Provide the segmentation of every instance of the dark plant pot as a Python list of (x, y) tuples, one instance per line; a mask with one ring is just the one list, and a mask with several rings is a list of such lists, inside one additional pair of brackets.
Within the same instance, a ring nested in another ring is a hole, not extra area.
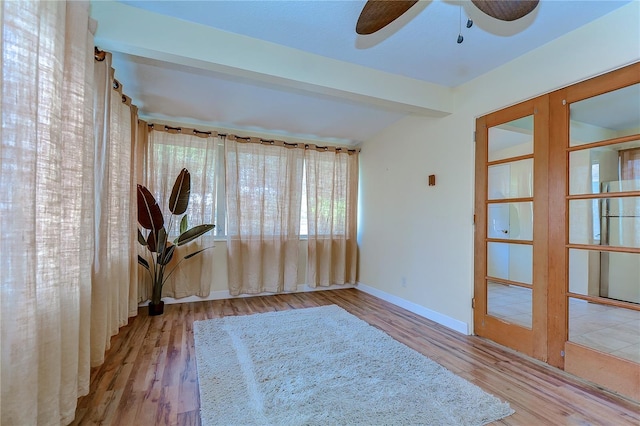
[(153, 316), (162, 315), (164, 311), (164, 301), (161, 301), (157, 304), (149, 303), (148, 308), (149, 316)]

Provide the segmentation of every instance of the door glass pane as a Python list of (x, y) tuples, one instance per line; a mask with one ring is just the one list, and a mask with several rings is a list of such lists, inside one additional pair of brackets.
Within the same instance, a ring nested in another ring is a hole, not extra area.
[(522, 160), (490, 166), (488, 169), (488, 198), (491, 200), (532, 197), (533, 193), (533, 159)]
[(533, 116), (527, 116), (502, 125), (489, 128), (488, 137), (488, 161), (492, 161), (519, 156), (533, 154)]
[(569, 159), (569, 191), (570, 195), (581, 194), (593, 194), (607, 192), (613, 192), (640, 191), (640, 140), (620, 144), (616, 144), (571, 152)]
[(487, 285), (487, 313), (508, 322), (529, 328), (532, 326), (532, 289), (510, 285), (506, 285), (489, 281)]
[(639, 363), (640, 363), (640, 311), (595, 303), (569, 297), (569, 340), (575, 343)]
[(488, 213), (487, 234), (488, 238), (504, 239), (533, 240), (533, 202), (520, 202), (518, 203), (501, 203), (489, 204), (488, 209)]
[(514, 244), (509, 243), (487, 242), (487, 273), (489, 277), (499, 278), (512, 281), (528, 284), (532, 284), (533, 249), (532, 245)]
[(640, 133), (640, 93), (640, 83), (570, 104), (570, 145), (574, 146), (592, 142), (622, 137)]
[[(640, 303), (640, 253), (607, 252), (591, 250), (569, 249), (569, 292), (577, 294), (598, 297), (602, 297), (634, 303)], [(638, 330), (640, 334), (640, 323)]]
[(608, 246), (640, 248), (640, 197), (618, 197), (614, 198), (570, 200), (569, 205), (570, 220), (569, 225), (569, 242), (573, 244), (598, 244)]
[[(487, 300), (487, 314), (511, 324), (532, 329), (532, 290), (533, 256), (533, 212), (534, 126), (534, 116), (530, 115), (501, 125), (489, 128), (488, 135), (487, 200), (489, 201), (487, 207), (487, 274), (489, 279), (485, 281)], [(511, 240), (514, 242), (499, 242), (494, 240)], [(502, 279), (509, 282), (497, 282)]]

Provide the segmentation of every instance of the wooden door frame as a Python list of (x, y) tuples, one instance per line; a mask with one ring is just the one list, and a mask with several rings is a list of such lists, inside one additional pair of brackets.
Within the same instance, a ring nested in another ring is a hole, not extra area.
[[(640, 401), (640, 369), (637, 364), (569, 341), (568, 282), (569, 278), (568, 257), (568, 213), (570, 104), (585, 99), (635, 84), (640, 84), (640, 61), (622, 68), (481, 117), (476, 120), (475, 198), (474, 311), (474, 332), (560, 368), (636, 399)], [(486, 291), (487, 187), (487, 141), (489, 128), (532, 114), (532, 110), (534, 114), (534, 222), (533, 316), (532, 330), (507, 324), (487, 315)], [(513, 333), (511, 339), (502, 335), (492, 336), (496, 333)], [(513, 339), (521, 342), (514, 345)]]
[[(546, 336), (547, 322), (546, 300), (547, 266), (547, 242), (548, 236), (546, 218), (548, 214), (547, 192), (548, 180), (547, 176), (548, 162), (548, 96), (544, 95), (539, 97), (476, 119), (476, 143), (475, 226), (474, 283), (474, 333), (491, 339), (499, 343), (541, 360), (546, 360), (547, 350), (547, 340)], [(488, 129), (526, 116), (534, 116), (533, 162), (534, 188), (533, 258), (532, 329), (505, 322), (487, 314), (486, 268), (487, 258), (486, 248), (487, 242), (487, 205)]]
[(548, 322), (549, 343), (548, 363), (572, 373), (605, 386), (640, 401), (640, 369), (636, 363), (568, 341), (569, 322), (568, 299), (569, 266), (568, 262), (569, 222), (568, 202), (569, 184), (570, 104), (635, 84), (640, 84), (640, 62), (599, 76), (550, 93), (550, 147), (549, 180), (555, 184), (550, 185), (549, 202), (553, 206), (554, 216), (562, 220), (549, 220), (549, 310), (552, 314)]

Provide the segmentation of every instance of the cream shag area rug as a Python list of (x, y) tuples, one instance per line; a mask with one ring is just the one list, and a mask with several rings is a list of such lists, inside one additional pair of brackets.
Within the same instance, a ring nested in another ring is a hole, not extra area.
[(229, 317), (195, 322), (194, 327), (202, 425), (439, 425), (483, 425), (514, 413), (510, 406), (370, 325), (335, 305), (321, 307)]

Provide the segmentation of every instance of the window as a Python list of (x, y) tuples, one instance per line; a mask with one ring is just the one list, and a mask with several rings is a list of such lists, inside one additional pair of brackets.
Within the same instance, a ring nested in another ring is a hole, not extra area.
[[(180, 133), (159, 130), (151, 132), (149, 137), (151, 158), (148, 165), (148, 176), (154, 176), (154, 181), (148, 184), (167, 218), (167, 200), (176, 176), (184, 166), (191, 172), (192, 186), (189, 208), (187, 212), (189, 224), (212, 223), (216, 225), (213, 234), (217, 239), (227, 238), (228, 224), (226, 198), (225, 157), (224, 137), (211, 137), (203, 138), (189, 134), (184, 130)], [(345, 160), (336, 163), (333, 159), (314, 159), (314, 180), (320, 187), (314, 194), (314, 210), (308, 213), (307, 167), (309, 159), (296, 160), (302, 162), (302, 176), (299, 214), (300, 237), (305, 237), (309, 234), (308, 214), (314, 215), (318, 235), (342, 235), (346, 233), (346, 216), (348, 192), (346, 177), (351, 169)], [(270, 205), (264, 207), (276, 212), (280, 181), (274, 179), (257, 182), (254, 175), (261, 175), (260, 170), (267, 171), (287, 168), (280, 157), (265, 155), (254, 158), (251, 150), (238, 152), (239, 159), (246, 169), (238, 172), (239, 192), (255, 202), (264, 198)], [(258, 232), (261, 220), (252, 217), (253, 212), (259, 211), (258, 205), (243, 206), (242, 215), (244, 219), (242, 226), (251, 228), (251, 233)], [(274, 228), (264, 231), (276, 235), (281, 231)], [(172, 234), (177, 234), (180, 228), (176, 224), (172, 228)], [(334, 181), (338, 189), (333, 189)]]
[(300, 228), (300, 236), (308, 236), (308, 230), (307, 207), (307, 199), (306, 168), (307, 167), (303, 166), (303, 179), (302, 186), (301, 205)]
[[(220, 171), (221, 143), (217, 137), (202, 137), (186, 133), (184, 134), (159, 130), (155, 130), (149, 133), (149, 157), (147, 167), (147, 184), (165, 215), (165, 220), (169, 220), (168, 200), (176, 178), (182, 169), (186, 168), (191, 173), (191, 190), (187, 218), (190, 227), (197, 224), (212, 223), (216, 225), (213, 236), (219, 236), (224, 235), (224, 220), (220, 221), (220, 217), (224, 218), (224, 191), (221, 195), (217, 190), (221, 187), (218, 175)], [(179, 224), (174, 223), (168, 230), (174, 239), (180, 232)], [(222, 188), (224, 185), (224, 179), (222, 175)]]
[(302, 193), (303, 151), (297, 148), (291, 148), (227, 139), (225, 148), (226, 152), (225, 171), (228, 200), (231, 204), (227, 205), (228, 235), (237, 236), (244, 238), (275, 236), (286, 236), (291, 237), (299, 235), (301, 197)]

